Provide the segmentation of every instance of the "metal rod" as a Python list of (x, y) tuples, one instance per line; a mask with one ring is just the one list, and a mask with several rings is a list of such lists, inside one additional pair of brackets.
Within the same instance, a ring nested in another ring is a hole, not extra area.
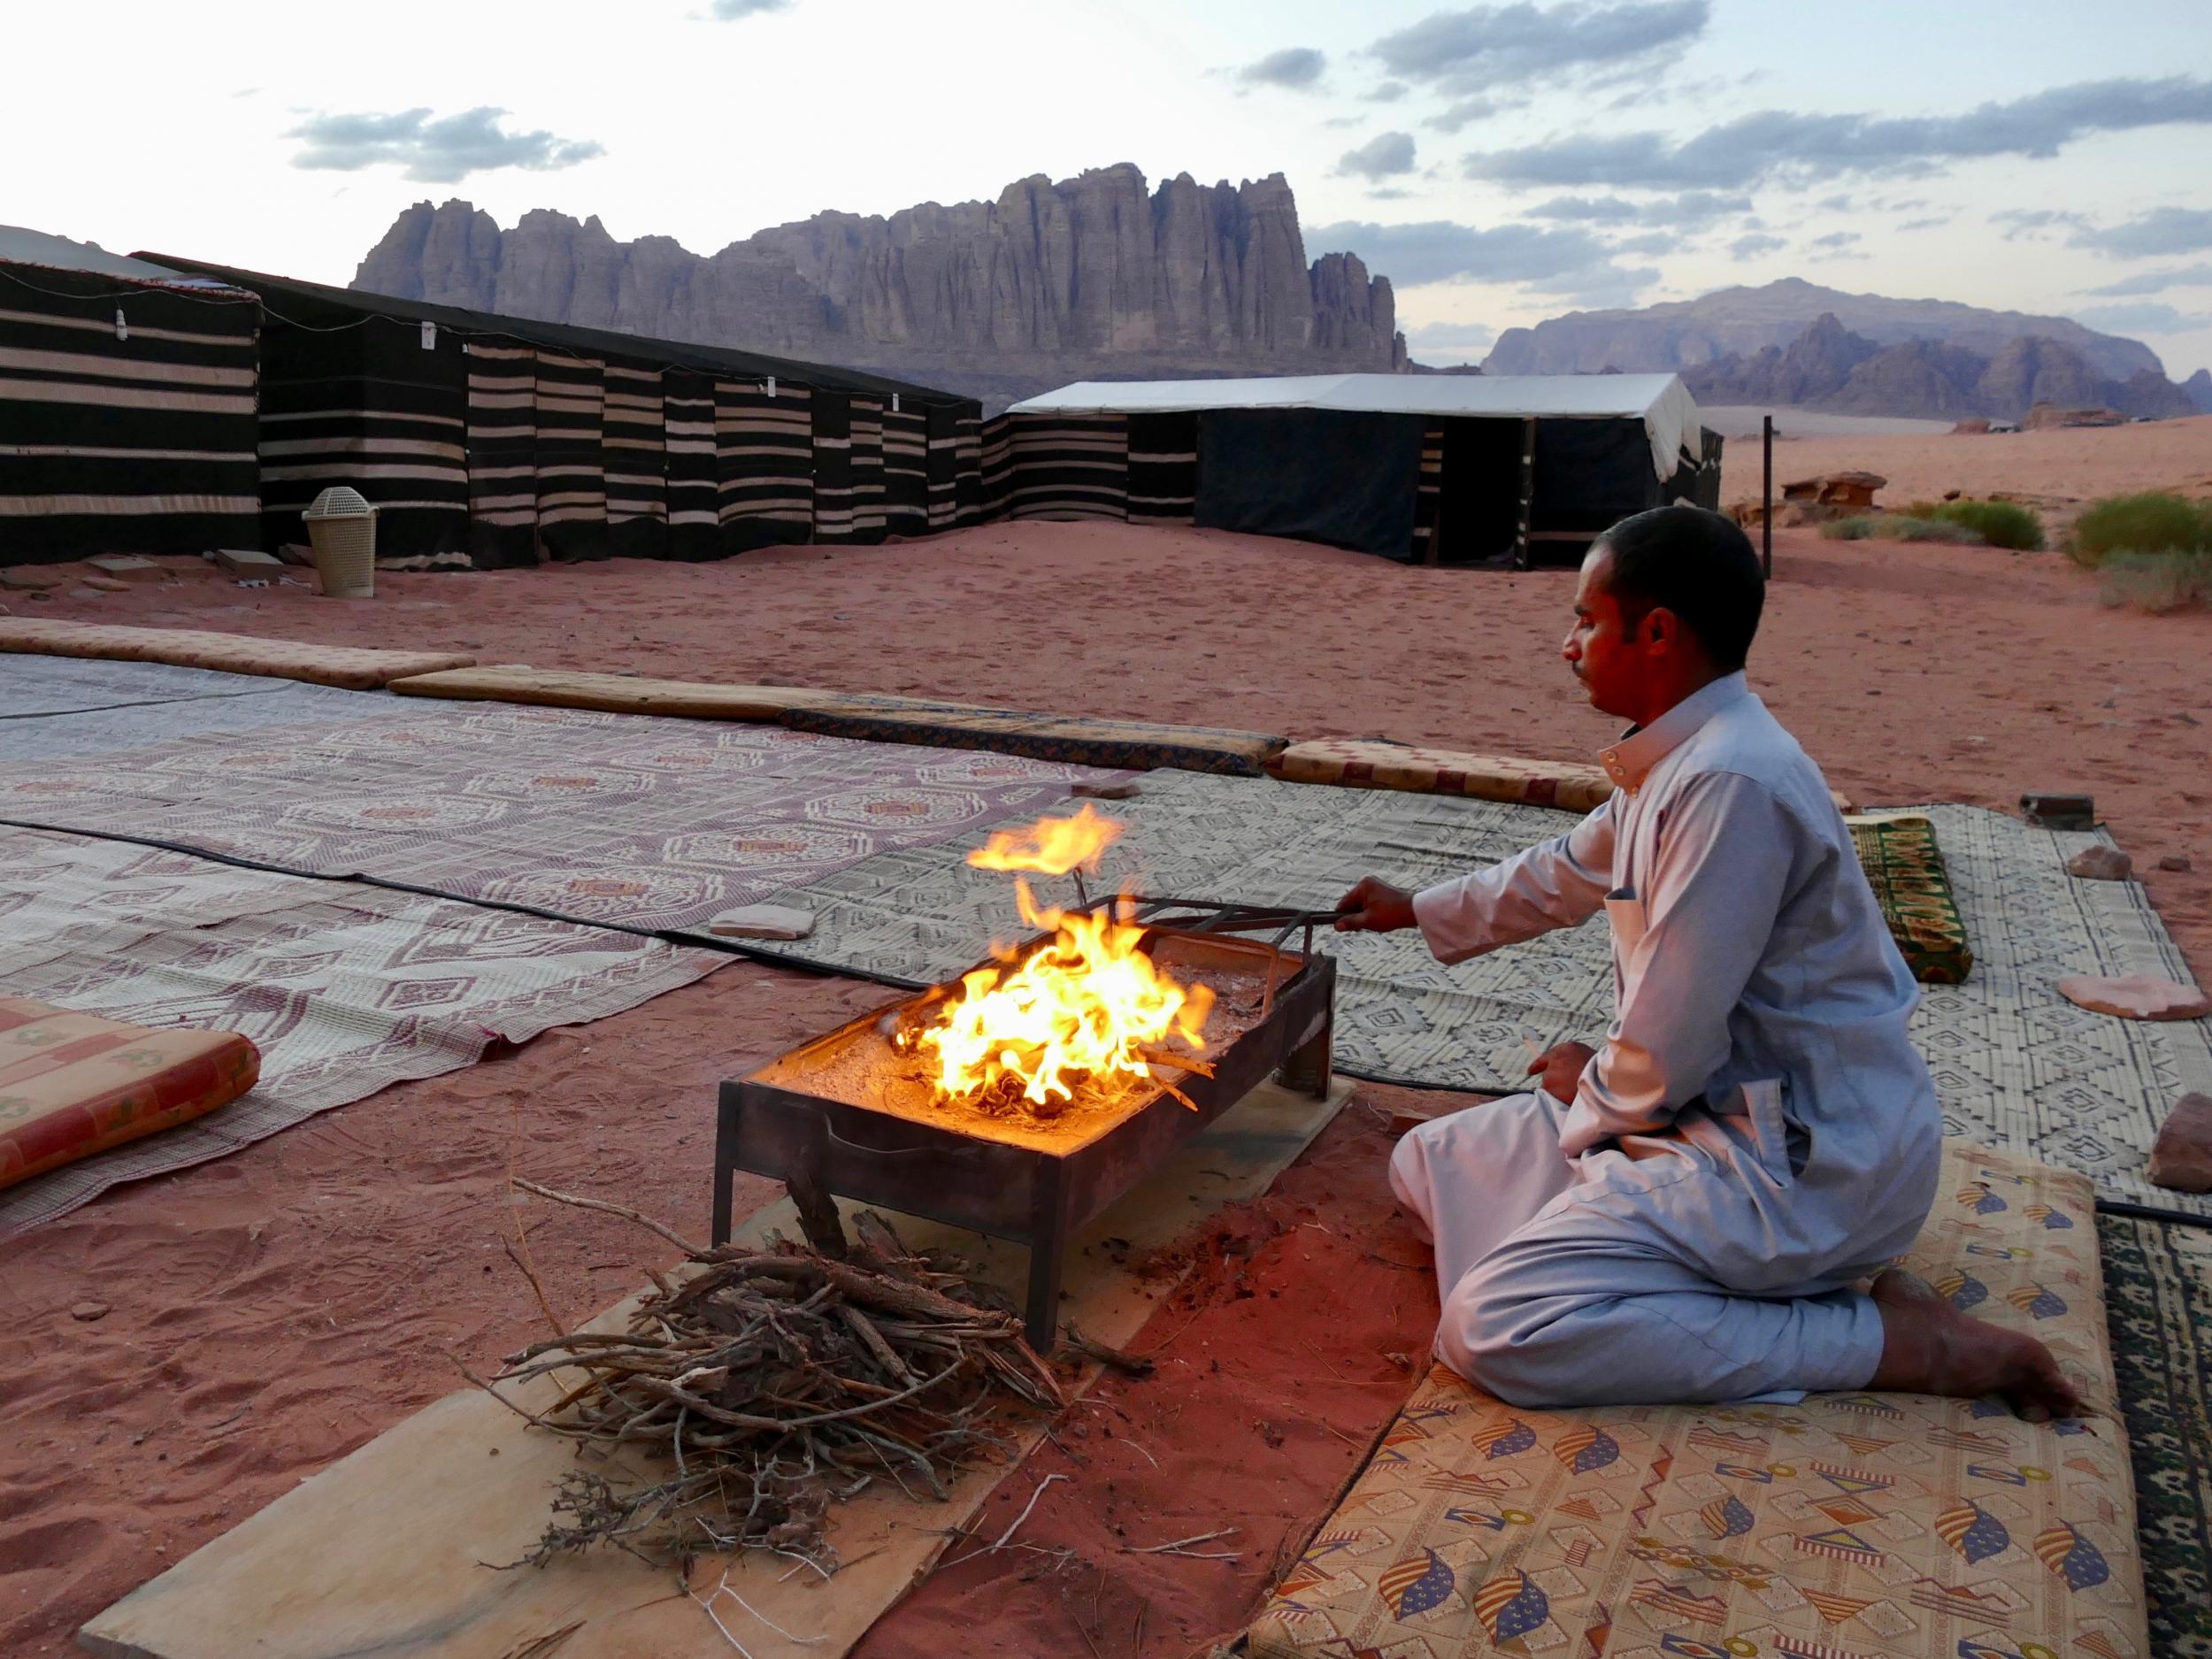
[(1770, 580), (1773, 571), (1773, 420), (1770, 412), (1763, 415), (1763, 575)]

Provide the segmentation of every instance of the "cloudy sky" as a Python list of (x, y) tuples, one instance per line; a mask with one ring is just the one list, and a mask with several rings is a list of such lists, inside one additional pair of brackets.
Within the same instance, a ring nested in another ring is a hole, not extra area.
[(617, 237), (668, 234), (698, 252), (826, 207), (882, 213), (919, 201), (992, 197), (1013, 177), (1133, 161), (1154, 179), (1186, 171), (1204, 181), (1286, 173), (1297, 193), (1310, 256), (1348, 247), (1397, 283), (1401, 322), (1426, 361), (1479, 359), (1494, 330), (1576, 308), (1651, 303), (1792, 274), (1844, 288), (2068, 315), (2150, 343), (2177, 378), (2212, 363), (2212, 4), (2194, 0), (1862, 0), (1847, 8), (1796, 0), (1585, 0), (1440, 9), (1426, 0), (380, 0), (372, 19), (329, 6), (234, 0), (217, 8), (115, 3), (12, 9), (10, 96), (0, 103), (0, 222), (339, 283), (408, 203), (465, 196), (506, 224), (533, 206), (600, 217)]

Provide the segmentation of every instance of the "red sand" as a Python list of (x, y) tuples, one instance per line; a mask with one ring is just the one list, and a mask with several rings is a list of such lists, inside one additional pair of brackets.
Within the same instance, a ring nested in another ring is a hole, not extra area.
[[(455, 1075), (396, 1087), (217, 1164), (116, 1193), (14, 1244), (0, 1286), (0, 1653), (61, 1652), (82, 1619), (455, 1384), (447, 1350), (481, 1363), (533, 1333), (540, 1317), (500, 1245), (508, 1169), (562, 1187), (611, 1194), (703, 1234), (711, 1102), (718, 1080), (887, 998), (879, 987), (737, 963), (700, 984)], [(710, 566), (631, 564), (466, 576), (381, 576), (376, 602), (326, 602), (297, 589), (241, 590), (192, 560), (172, 585), (6, 602), (23, 614), (204, 626), (358, 643), (468, 647), (485, 658), (695, 678), (788, 681), (1318, 733), (1371, 733), (1533, 754), (1584, 755), (1610, 734), (1553, 657), (1572, 579), (1401, 570), (1352, 554), (1255, 538), (1087, 525), (1018, 525), (872, 550), (796, 549)], [(1103, 1383), (990, 1502), (983, 1535), (1002, 1532), (1046, 1473), (1061, 1471), (1008, 1551), (941, 1571), (870, 1635), (869, 1655), (985, 1651), (1177, 1655), (1242, 1624), (1279, 1559), (1317, 1518), (1404, 1393), (1433, 1320), (1433, 1290), (1383, 1180), (1388, 1091), (1371, 1086), (1271, 1196), (1217, 1221), (1192, 1286), (1135, 1343), (1163, 1358), (1155, 1379)], [(2204, 671), (2212, 618), (2108, 612), (2057, 557), (1824, 541), (1784, 532), (1758, 680), (1841, 787), (1870, 803), (1950, 799), (2009, 807), (2024, 787), (2091, 789), (2202, 979), (2212, 979), (2212, 696)], [(615, 1221), (531, 1208), (533, 1251), (557, 1311), (578, 1318), (615, 1300), (669, 1253)], [(1235, 1563), (1126, 1552), (1229, 1525)], [(2191, 855), (2193, 872), (2155, 870), (2166, 853)]]

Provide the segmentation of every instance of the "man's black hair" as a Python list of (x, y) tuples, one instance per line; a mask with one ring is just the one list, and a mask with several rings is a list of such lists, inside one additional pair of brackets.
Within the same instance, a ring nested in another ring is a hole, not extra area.
[(1765, 585), (1759, 559), (1743, 529), (1722, 513), (1678, 503), (1644, 511), (1619, 521), (1598, 539), (1612, 554), (1608, 589), (1617, 601), (1624, 619), (1633, 626), (1655, 608), (1667, 608), (1701, 641), (1716, 666), (1729, 672), (1743, 668), (1762, 614)]

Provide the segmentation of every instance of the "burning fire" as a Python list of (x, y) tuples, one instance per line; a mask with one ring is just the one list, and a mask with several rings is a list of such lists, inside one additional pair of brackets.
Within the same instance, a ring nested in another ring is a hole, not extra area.
[[(933, 1024), (902, 1033), (901, 1045), (933, 1064), (936, 1094), (946, 1102), (1023, 1102), (1035, 1116), (1056, 1116), (1083, 1090), (1111, 1095), (1133, 1084), (1152, 1082), (1151, 1064), (1184, 1066), (1165, 1047), (1179, 1041), (1194, 1055), (1203, 1048), (1202, 1029), (1215, 999), (1207, 986), (1185, 987), (1166, 975), (1139, 948), (1146, 931), (1123, 915), (1039, 907), (1025, 880), (1017, 876), (1017, 900), (1024, 922), (1053, 936), (1025, 956), (969, 972)], [(979, 868), (1060, 874), (1093, 868), (1123, 826), (1084, 804), (1075, 818), (1041, 820), (1025, 831), (996, 833), (968, 861)]]
[(1001, 872), (1032, 872), (1058, 876), (1079, 869), (1095, 871), (1104, 849), (1121, 835), (1123, 825), (1099, 813), (1087, 801), (1072, 818), (1045, 818), (1024, 830), (994, 831), (984, 847), (971, 852), (966, 860), (973, 867)]

